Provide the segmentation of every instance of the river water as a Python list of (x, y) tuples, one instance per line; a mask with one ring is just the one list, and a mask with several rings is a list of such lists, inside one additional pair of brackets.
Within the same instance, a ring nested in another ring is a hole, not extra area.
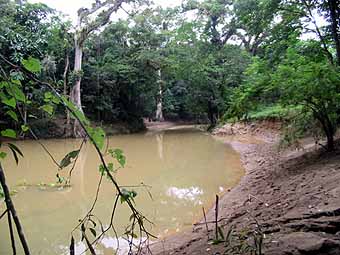
[[(129, 135), (115, 136), (108, 139), (108, 148), (119, 148), (123, 150), (127, 160), (126, 166), (118, 171), (116, 178), (119, 184), (135, 190), (138, 194), (135, 200), (138, 209), (155, 224), (148, 226), (150, 232), (159, 237), (163, 237), (190, 228), (193, 223), (202, 217), (202, 207), (209, 209), (214, 202), (215, 194), (221, 194), (238, 183), (244, 172), (240, 162), (240, 157), (231, 147), (216, 140), (208, 134), (194, 129), (184, 129)], [(72, 172), (71, 187), (67, 188), (53, 187), (58, 170), (51, 159), (38, 143), (34, 141), (22, 141), (15, 144), (24, 152), (24, 157), (17, 167), (10, 156), (3, 164), (11, 190), (17, 192), (13, 197), (14, 202), (26, 234), (32, 254), (67, 254), (70, 241), (70, 233), (79, 220), (87, 213), (94, 199), (100, 175), (98, 169), (99, 159), (90, 143), (86, 144), (80, 154), (76, 166)], [(104, 226), (108, 223), (113, 205), (115, 193), (110, 182), (104, 179), (100, 191), (94, 214), (102, 220)], [(59, 162), (69, 152), (78, 148), (82, 141), (75, 139), (66, 140), (47, 140), (42, 142)], [(118, 212), (115, 216), (114, 223), (119, 234), (122, 235), (131, 215), (126, 206), (119, 203)], [(11, 253), (7, 222), (4, 218), (0, 222), (0, 255), (6, 255)], [(117, 245), (114, 233), (109, 232), (97, 247), (97, 254), (112, 254)], [(77, 239), (77, 255), (84, 250), (85, 245)], [(68, 169), (60, 171), (60, 175), (68, 176)], [(1, 213), (5, 207), (2, 200), (0, 204)]]

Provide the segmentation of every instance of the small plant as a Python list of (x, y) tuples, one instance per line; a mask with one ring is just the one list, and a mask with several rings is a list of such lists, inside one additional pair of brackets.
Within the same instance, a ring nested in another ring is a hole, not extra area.
[[(222, 227), (218, 225), (221, 220), (218, 220), (219, 198), (216, 194), (215, 211), (215, 220), (209, 223), (215, 224), (215, 238), (211, 242), (212, 245), (224, 244), (225, 250), (223, 254), (228, 255), (262, 255), (262, 248), (263, 244), (264, 234), (259, 223), (255, 217), (247, 210), (248, 215), (252, 218), (255, 223), (255, 228), (243, 228), (238, 231), (234, 225), (231, 225), (225, 234)], [(208, 240), (212, 240), (209, 237), (209, 233), (208, 222), (206, 221), (206, 217), (204, 207), (203, 209), (203, 213), (208, 236)]]
[(219, 240), (213, 240), (212, 244), (218, 244), (223, 243), (225, 247), (224, 253), (222, 254), (229, 255), (240, 255), (238, 254), (246, 255), (244, 254), (253, 255), (263, 255), (262, 249), (264, 236), (259, 227), (253, 230), (248, 228), (241, 229), (238, 232), (233, 224), (227, 231), (225, 235), (222, 229), (223, 228), (219, 227)]

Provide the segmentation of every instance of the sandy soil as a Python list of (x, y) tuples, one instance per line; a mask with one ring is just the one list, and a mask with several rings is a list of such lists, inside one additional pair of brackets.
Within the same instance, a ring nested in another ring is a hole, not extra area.
[[(304, 254), (340, 254), (340, 152), (326, 153), (312, 144), (301, 144), (305, 149), (278, 151), (279, 131), (280, 127), (278, 123), (265, 122), (248, 125), (243, 124), (227, 125), (216, 130), (214, 134), (233, 146), (240, 153), (246, 172), (246, 174), (238, 185), (220, 199), (219, 224), (225, 234), (231, 226), (235, 226), (235, 234), (240, 235), (246, 231), (253, 233), (260, 230), (264, 235), (264, 254), (272, 255), (289, 254), (293, 255)], [(240, 253), (226, 252), (230, 247), (223, 243), (216, 245), (211, 244), (211, 239), (215, 234), (214, 224), (209, 223), (214, 220), (214, 210), (212, 209), (207, 213), (208, 233), (203, 221), (195, 225), (192, 230), (169, 237), (154, 244), (150, 247), (153, 254), (251, 254), (246, 252)], [(251, 243), (251, 239), (245, 241)]]

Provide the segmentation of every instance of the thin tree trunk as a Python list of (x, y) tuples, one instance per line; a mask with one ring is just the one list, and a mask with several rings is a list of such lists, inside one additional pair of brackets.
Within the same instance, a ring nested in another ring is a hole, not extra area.
[(30, 255), (30, 253), (28, 245), (19, 219), (16, 212), (14, 205), (10, 196), (9, 188), (8, 187), (6, 183), (5, 175), (2, 167), (0, 163), (0, 183), (2, 187), (4, 193), (6, 206), (8, 210), (8, 213), (10, 213), (12, 217), (16, 227), (18, 235), (22, 245), (25, 255)]
[[(97, 90), (97, 97), (100, 97), (100, 74), (99, 72), (100, 68), (99, 64), (97, 64), (96, 76), (97, 80), (96, 82)], [(101, 43), (100, 38), (98, 38), (96, 43), (97, 49), (96, 51), (97, 63), (101, 62), (100, 61), (101, 47)], [(101, 119), (101, 112), (98, 108), (97, 113), (97, 121), (100, 121)]]
[(312, 12), (311, 7), (307, 1), (305, 0), (303, 0), (303, 3), (307, 9), (309, 16), (309, 17), (314, 25), (316, 33), (319, 38), (322, 45), (325, 53), (331, 64), (334, 64), (333, 57), (328, 48), (327, 44), (323, 35), (322, 35), (320, 30), (314, 17)]
[(339, 33), (338, 28), (339, 30), (339, 26), (338, 22), (340, 22), (339, 17), (339, 11), (340, 11), (338, 7), (338, 0), (329, 0), (328, 3), (330, 12), (331, 22), (331, 26), (333, 41), (336, 49), (337, 61), (337, 65), (340, 65), (340, 42)]
[(334, 151), (335, 147), (334, 138), (335, 132), (335, 128), (334, 128), (332, 123), (328, 115), (326, 115), (327, 134), (327, 145), (328, 151)]
[(13, 255), (16, 255), (16, 250), (15, 241), (13, 228), (12, 224), (12, 220), (10, 211), (7, 211), (8, 221), (9, 230), (10, 234), (11, 243), (12, 247)]
[[(68, 97), (68, 80), (67, 76), (69, 69), (69, 55), (67, 52), (65, 59), (65, 66), (63, 76), (63, 80), (64, 90), (63, 92), (65, 97)], [(66, 137), (70, 137), (71, 135), (71, 130), (70, 132), (71, 126), (70, 117), (70, 113), (66, 108), (66, 124), (64, 134)]]
[(313, 110), (314, 115), (316, 118), (320, 123), (327, 140), (327, 144), (326, 149), (329, 151), (334, 151), (335, 147), (334, 140), (334, 136), (335, 130), (332, 125), (332, 124), (329, 119), (329, 117), (321, 112), (318, 112)]
[(327, 150), (330, 151), (334, 151), (335, 147), (334, 140), (334, 136), (330, 134), (328, 134), (327, 137)]
[(161, 72), (161, 69), (158, 70), (159, 81), (158, 79), (159, 86), (159, 90), (157, 98), (157, 102), (156, 117), (156, 121), (160, 121), (160, 122), (164, 121), (163, 110), (163, 84)]

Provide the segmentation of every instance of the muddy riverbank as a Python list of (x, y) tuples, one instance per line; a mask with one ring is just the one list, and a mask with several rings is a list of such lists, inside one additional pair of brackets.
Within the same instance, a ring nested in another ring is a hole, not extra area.
[[(246, 173), (239, 184), (220, 199), (219, 224), (225, 233), (234, 225), (238, 233), (251, 230), (257, 231), (259, 225), (264, 235), (263, 244), (264, 254), (274, 255), (287, 254), (340, 254), (340, 152), (325, 153), (318, 147), (307, 142), (300, 144), (303, 149), (295, 150), (291, 149), (282, 151), (278, 150), (280, 124), (270, 122), (247, 125), (243, 124), (227, 125), (214, 131), (214, 135), (232, 145), (240, 154)], [(214, 235), (214, 224), (209, 224), (209, 238), (205, 225), (198, 223), (192, 230), (166, 238), (151, 246), (153, 254), (222, 254), (226, 251), (225, 242), (214, 246), (208, 239)], [(212, 208), (208, 213), (207, 222), (214, 220), (214, 212)]]

